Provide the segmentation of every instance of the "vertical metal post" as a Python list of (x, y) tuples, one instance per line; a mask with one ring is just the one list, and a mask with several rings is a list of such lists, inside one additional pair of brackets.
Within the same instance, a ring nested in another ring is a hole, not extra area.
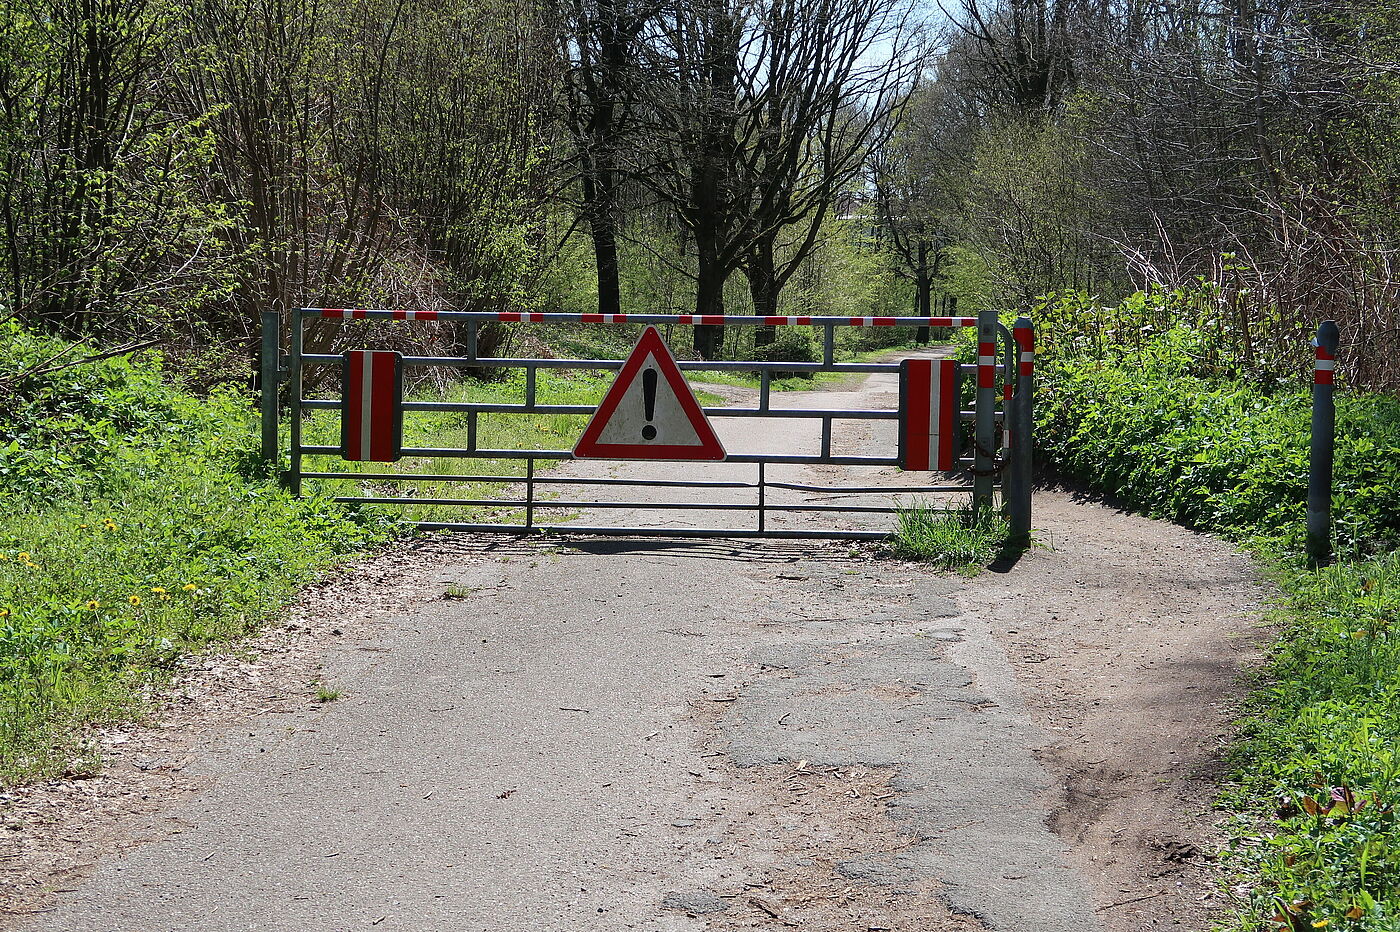
[(301, 309), (295, 309), (292, 314), (291, 343), (289, 370), (290, 395), (289, 402), (289, 426), (290, 464), (283, 483), (293, 495), (300, 496), (302, 491), (301, 466), (301, 444), (303, 385), (302, 363), (304, 323), (305, 315)]
[(1010, 440), (1008, 477), (1012, 480), (1006, 498), (1010, 528), (1010, 543), (1015, 546), (1028, 546), (1030, 542), (1032, 515), (1033, 440), (1034, 398), (1034, 358), (1035, 344), (1033, 324), (1028, 317), (1022, 316), (1015, 322), (1013, 334), (1019, 356), (1019, 369), (1015, 385), (1015, 393), (1008, 406)]
[(977, 384), (975, 397), (974, 468), (973, 509), (979, 515), (992, 506), (995, 458), (995, 422), (998, 319), (995, 310), (984, 309), (979, 312), (977, 331)]
[(758, 532), (761, 534), (765, 532), (766, 524), (765, 467), (765, 463), (760, 461), (758, 464)]
[(824, 338), (823, 365), (829, 367), (834, 365), (835, 361), (835, 326), (827, 323), (824, 327)]
[(759, 410), (765, 412), (769, 410), (771, 385), (770, 386), (771, 374), (771, 370), (764, 368), (760, 373), (760, 385)]
[(526, 410), (533, 411), (536, 406), (536, 367), (532, 365), (526, 367), (526, 374), (525, 395), (524, 402)]
[(534, 467), (535, 461), (533, 457), (527, 457), (527, 472), (526, 479), (527, 493), (525, 526), (527, 530), (533, 528), (534, 494)]
[(279, 460), (278, 437), (278, 404), (280, 336), (280, 319), (277, 311), (264, 311), (261, 315), (260, 396), (261, 426), (261, 458), (266, 463), (275, 463)]
[(1334, 320), (1325, 320), (1319, 326), (1314, 343), (1316, 357), (1312, 400), (1310, 464), (1306, 513), (1306, 549), (1309, 560), (1313, 565), (1324, 565), (1331, 560), (1331, 506), (1335, 436), (1334, 370), (1340, 332)]
[(833, 419), (830, 415), (821, 417), (821, 456), (828, 459), (831, 455), (832, 433), (832, 425)]

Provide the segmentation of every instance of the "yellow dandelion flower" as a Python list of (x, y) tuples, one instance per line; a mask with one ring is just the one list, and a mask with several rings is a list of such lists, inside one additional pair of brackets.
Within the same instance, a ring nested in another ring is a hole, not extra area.
[(161, 587), (151, 587), (150, 592), (157, 594), (165, 594), (167, 590)]
[(195, 592), (198, 588), (195, 584), (187, 583), (182, 588), (183, 591), (188, 592)]
[(89, 524), (85, 523), (82, 523), (79, 525), (79, 529), (89, 529)]
[(24, 552), (22, 551), (17, 554), (19, 560), (27, 562), (30, 556), (29, 552)]
[(100, 603), (96, 600), (89, 600), (86, 604), (86, 608), (91, 611), (97, 611), (100, 607)]
[(4, 562), (9, 560), (8, 555), (0, 551), (0, 562)]
[(138, 595), (131, 595), (128, 600), (131, 605), (136, 606), (141, 606), (141, 600)]
[(0, 618), (8, 618), (12, 613), (9, 608), (2, 608), (0, 611)]
[(30, 569), (39, 569), (39, 565), (33, 562), (29, 561), (25, 561), (24, 565)]

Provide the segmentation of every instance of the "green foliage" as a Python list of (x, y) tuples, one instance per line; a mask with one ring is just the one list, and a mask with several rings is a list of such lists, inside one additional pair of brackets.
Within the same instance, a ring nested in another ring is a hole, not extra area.
[(970, 504), (951, 509), (917, 503), (899, 511), (895, 537), (891, 545), (891, 554), (898, 558), (927, 562), (943, 568), (974, 569), (991, 561), (1002, 551), (1010, 528), (1003, 516), (989, 509), (976, 512)]
[[(1400, 565), (1400, 554), (1391, 553), (1310, 573), (1282, 564), (1277, 576), (1292, 605), (1287, 629), (1274, 654), (1267, 685), (1255, 696), (1253, 712), (1231, 757), (1237, 781), (1223, 801), (1240, 812), (1230, 863), (1253, 881), (1246, 904), (1230, 927), (1253, 931), (1316, 927), (1373, 932), (1400, 926), (1400, 759)], [(1261, 838), (1257, 821), (1262, 819), (1272, 824)]]
[[(251, 410), (231, 392), (199, 400), (164, 385), (157, 356), (135, 360), (113, 359), (22, 380), (0, 419), (0, 493), (11, 506), (0, 515), (0, 778), (27, 778), (62, 770), (73, 751), (73, 735), (85, 724), (134, 712), (145, 685), (163, 676), (181, 655), (250, 630), (336, 556), (382, 538), (382, 528), (315, 497), (297, 501), (267, 482), (240, 478), (237, 473), (255, 442)], [(0, 369), (18, 371), (42, 364), (66, 347), (60, 342), (32, 336), (9, 324), (0, 343)]]
[(748, 354), (748, 359), (756, 361), (776, 362), (813, 363), (821, 361), (822, 351), (815, 331), (810, 327), (778, 327), (774, 342), (761, 346), (754, 346)]
[[(1066, 474), (1091, 478), (1095, 485), (1154, 515), (1243, 540), (1264, 537), (1290, 547), (1301, 544), (1307, 487), (1310, 396), (1304, 389), (1282, 388), (1267, 394), (1241, 383), (1216, 381), (1155, 368), (1148, 354), (1138, 368), (1060, 366), (1043, 369), (1049, 384), (1038, 397), (1037, 441), (1051, 466)], [(1345, 552), (1374, 553), (1400, 544), (1400, 403), (1382, 396), (1342, 396), (1337, 403), (1338, 436), (1334, 507), (1339, 547)], [(1175, 342), (1175, 334), (1167, 334), (1152, 350)]]

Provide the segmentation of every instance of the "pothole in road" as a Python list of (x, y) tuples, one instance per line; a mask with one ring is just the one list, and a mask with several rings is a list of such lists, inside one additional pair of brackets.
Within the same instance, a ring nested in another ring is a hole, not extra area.
[(716, 807), (716, 825), (693, 836), (688, 854), (696, 869), (692, 876), (712, 878), (707, 889), (671, 891), (661, 904), (665, 908), (705, 918), (708, 928), (725, 932), (793, 927), (822, 932), (841, 930), (899, 930), (905, 932), (971, 932), (983, 927), (972, 918), (951, 913), (941, 899), (938, 884), (905, 860), (902, 853), (919, 841), (888, 816), (887, 807), (896, 794), (890, 783), (898, 776), (892, 767), (814, 766), (804, 761), (740, 769), (727, 763), (725, 776), (746, 790), (732, 796), (739, 808)]

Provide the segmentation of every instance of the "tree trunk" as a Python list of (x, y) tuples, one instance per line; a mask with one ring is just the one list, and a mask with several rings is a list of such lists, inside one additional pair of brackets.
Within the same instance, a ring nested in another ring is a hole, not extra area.
[[(724, 286), (729, 270), (720, 259), (722, 244), (719, 228), (719, 219), (710, 210), (703, 211), (694, 226), (697, 264), (696, 315), (724, 315)], [(695, 351), (704, 359), (716, 359), (722, 352), (725, 328), (721, 325), (696, 325), (694, 337)]]
[[(748, 279), (755, 314), (759, 316), (777, 316), (779, 292), (773, 250), (771, 241), (764, 240), (751, 251), (746, 259), (745, 272)], [(755, 335), (755, 347), (771, 345), (776, 340), (776, 327), (769, 325), (761, 325)]]
[[(697, 282), (696, 305), (696, 315), (724, 315), (723, 291), (724, 285), (723, 277), (714, 269), (709, 270), (708, 274), (702, 262)], [(697, 325), (694, 329), (694, 348), (701, 358), (708, 360), (719, 358), (723, 347), (725, 328), (721, 325)]]
[[(917, 305), (916, 316), (928, 318), (932, 316), (931, 289), (931, 279), (928, 266), (928, 243), (921, 239), (918, 245), (918, 260), (916, 273), (916, 299)], [(930, 327), (922, 326), (917, 329), (916, 339), (919, 344), (926, 345), (930, 340)]]
[(598, 169), (583, 172), (583, 193), (590, 234), (594, 250), (598, 284), (598, 312), (605, 314), (621, 314), (620, 285), (616, 232), (614, 224), (616, 182), (611, 171)]

